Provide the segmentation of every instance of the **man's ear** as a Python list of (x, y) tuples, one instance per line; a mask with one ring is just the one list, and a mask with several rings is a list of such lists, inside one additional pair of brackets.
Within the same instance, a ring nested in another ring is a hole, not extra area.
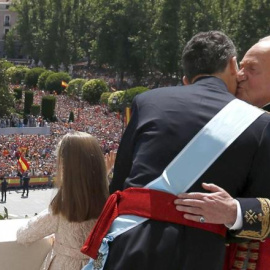
[(230, 62), (230, 70), (232, 75), (234, 75), (238, 73), (239, 69), (236, 56), (235, 56), (231, 58), (229, 64)]
[(184, 85), (189, 85), (190, 83), (187, 77), (185, 75), (182, 80)]

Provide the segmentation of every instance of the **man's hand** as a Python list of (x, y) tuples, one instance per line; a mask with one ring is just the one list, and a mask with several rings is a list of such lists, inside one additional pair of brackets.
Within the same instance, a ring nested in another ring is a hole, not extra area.
[(201, 193), (197, 192), (189, 193), (182, 193), (178, 195), (178, 199), (174, 201), (177, 210), (185, 212), (184, 217), (189, 220), (200, 222), (200, 218), (203, 217), (206, 223), (219, 224), (223, 224), (232, 225), (235, 223), (237, 215), (237, 207), (236, 200), (231, 197), (225, 190), (213, 184), (209, 184), (203, 183), (202, 185), (204, 189), (209, 191), (212, 193)]

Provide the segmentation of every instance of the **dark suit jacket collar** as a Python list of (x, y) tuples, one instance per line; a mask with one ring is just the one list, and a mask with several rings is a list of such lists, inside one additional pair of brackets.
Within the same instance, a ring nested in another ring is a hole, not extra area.
[(225, 91), (228, 92), (227, 86), (226, 86), (225, 82), (221, 79), (217, 77), (208, 75), (207, 77), (207, 75), (205, 76), (199, 77), (199, 78), (195, 80), (194, 84), (198, 84), (196, 85), (203, 84), (209, 84), (218, 86), (219, 88), (220, 89)]

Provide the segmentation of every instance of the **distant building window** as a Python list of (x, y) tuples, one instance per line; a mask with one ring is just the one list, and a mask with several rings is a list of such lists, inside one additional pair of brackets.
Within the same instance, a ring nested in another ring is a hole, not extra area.
[(6, 9), (9, 9), (9, 5), (6, 5)]
[(8, 15), (6, 15), (4, 21), (4, 26), (10, 26), (10, 16)]
[(5, 29), (5, 35), (7, 35), (9, 31), (9, 29)]

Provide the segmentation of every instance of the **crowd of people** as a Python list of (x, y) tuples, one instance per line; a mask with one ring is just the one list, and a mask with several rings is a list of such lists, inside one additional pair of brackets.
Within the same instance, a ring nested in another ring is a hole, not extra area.
[[(54, 175), (55, 171), (55, 152), (56, 146), (60, 138), (67, 133), (73, 130), (84, 131), (89, 133), (97, 138), (104, 154), (117, 150), (122, 133), (122, 121), (117, 117), (116, 113), (109, 111), (106, 106), (97, 105), (93, 106), (86, 102), (71, 98), (65, 95), (59, 95), (55, 97), (57, 99), (55, 112), (58, 120), (57, 122), (48, 123), (51, 129), (51, 135), (42, 135), (38, 134), (34, 135), (17, 134), (9, 135), (0, 135), (0, 176), (3, 175), (10, 177), (16, 177), (18, 172), (18, 164), (17, 159), (18, 153), (22, 154), (30, 165), (30, 170), (31, 176), (43, 176)], [(34, 90), (34, 103), (40, 104), (44, 91)], [(39, 123), (45, 121), (39, 117), (34, 118), (29, 118), (29, 123)], [(69, 115), (72, 110), (74, 114), (74, 122), (69, 122)], [(39, 127), (39, 124), (34, 125)]]

